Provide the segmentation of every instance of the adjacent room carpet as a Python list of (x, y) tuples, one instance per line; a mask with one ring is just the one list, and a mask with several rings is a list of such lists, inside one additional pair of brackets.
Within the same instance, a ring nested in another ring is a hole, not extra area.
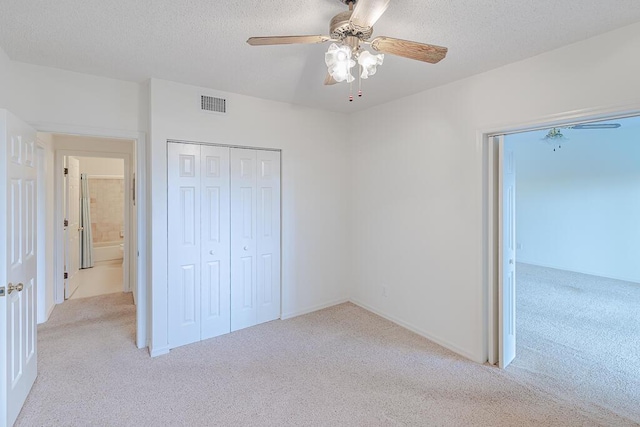
[(140, 425), (299, 426), (415, 426), (634, 425), (640, 420), (637, 413), (631, 418), (539, 380), (523, 367), (505, 370), (471, 362), (421, 337), (352, 304), (344, 304), (289, 320), (272, 322), (173, 350), (167, 355), (151, 359), (146, 350), (137, 350), (133, 344), (135, 318), (131, 295), (115, 294), (68, 302), (56, 308), (49, 322), (39, 327), (39, 376), (17, 422), (17, 426), (136, 426)]
[(558, 394), (585, 401), (596, 407), (605, 408), (640, 424), (640, 284), (554, 269), (518, 263), (516, 267), (517, 277), (517, 315), (516, 319), (517, 343), (517, 357), (510, 368), (511, 372), (548, 390), (556, 390)]

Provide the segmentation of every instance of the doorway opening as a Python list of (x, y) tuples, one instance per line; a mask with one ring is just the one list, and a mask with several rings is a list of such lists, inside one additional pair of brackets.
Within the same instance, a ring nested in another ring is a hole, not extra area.
[(640, 299), (640, 251), (635, 243), (640, 239), (640, 227), (637, 222), (640, 210), (640, 117), (632, 116), (577, 124), (559, 125), (550, 128), (493, 137), (497, 153), (496, 211), (497, 245), (497, 300), (494, 305), (498, 340), (497, 358), (500, 365), (534, 377), (551, 389), (565, 388), (568, 396), (603, 405), (624, 416), (633, 414), (640, 395), (640, 334), (637, 330), (637, 303)]
[(38, 133), (39, 146), (43, 148), (47, 166), (45, 171), (47, 190), (42, 197), (42, 204), (46, 207), (38, 217), (38, 222), (46, 231), (46, 245), (51, 251), (42, 252), (44, 265), (51, 266), (52, 274), (40, 283), (39, 294), (43, 300), (38, 308), (39, 324), (46, 321), (56, 305), (67, 301), (114, 293), (128, 293), (135, 308), (137, 325), (134, 340), (138, 348), (146, 347), (146, 295), (144, 269), (139, 268), (142, 258), (139, 253), (144, 251), (144, 227), (138, 226), (144, 215), (144, 200), (136, 200), (136, 196), (142, 193), (144, 198), (144, 180), (136, 182), (136, 173), (143, 178), (144, 136), (128, 138), (112, 138), (97, 136), (84, 136), (61, 133)]
[(124, 258), (124, 248), (130, 244), (130, 237), (125, 231), (130, 228), (125, 226), (126, 215), (131, 209), (125, 197), (125, 160), (120, 158), (64, 156), (65, 172), (64, 201), (66, 227), (64, 240), (65, 278), (65, 299), (77, 299), (120, 292), (130, 291), (129, 279)]

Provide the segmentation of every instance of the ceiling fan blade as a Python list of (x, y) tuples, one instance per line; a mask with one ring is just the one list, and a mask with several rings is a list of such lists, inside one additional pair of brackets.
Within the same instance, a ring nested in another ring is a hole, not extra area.
[(259, 37), (252, 37), (247, 40), (248, 44), (253, 46), (276, 45), (299, 44), (310, 44), (326, 42), (332, 40), (330, 36), (314, 35), (309, 36), (281, 36)]
[(617, 123), (593, 123), (591, 124), (580, 124), (570, 127), (570, 129), (576, 129), (580, 130), (591, 129), (615, 129), (621, 127), (621, 124)]
[(358, 0), (356, 4), (350, 19), (350, 26), (357, 32), (364, 32), (370, 29), (378, 20), (386, 10), (391, 0)]
[(370, 42), (373, 49), (382, 53), (386, 53), (434, 64), (444, 59), (448, 51), (446, 47), (437, 46), (381, 36), (383, 37), (377, 37)]
[(328, 72), (327, 75), (324, 81), (324, 85), (334, 85), (338, 83)]

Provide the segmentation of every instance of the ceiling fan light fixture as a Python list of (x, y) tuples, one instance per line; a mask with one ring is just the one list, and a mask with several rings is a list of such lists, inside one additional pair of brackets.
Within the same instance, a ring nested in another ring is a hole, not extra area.
[(366, 79), (370, 76), (374, 75), (377, 71), (377, 67), (383, 64), (384, 58), (384, 54), (380, 54), (374, 55), (364, 49), (360, 54), (358, 58), (358, 62), (362, 69), (361, 78)]
[(543, 140), (548, 141), (566, 140), (567, 139), (562, 132), (560, 128), (553, 128), (548, 131), (548, 132), (543, 139)]
[(554, 127), (548, 131), (548, 132), (542, 140), (552, 145), (554, 150), (562, 148), (562, 144), (569, 140), (562, 132), (561, 128), (556, 128)]
[[(333, 42), (325, 54), (325, 61), (328, 71), (324, 81), (324, 86), (330, 86), (340, 82), (352, 83), (355, 79), (352, 73), (352, 68), (359, 64), (358, 73), (359, 80), (358, 96), (362, 96), (362, 79), (366, 79), (377, 73), (377, 67), (383, 63), (385, 54), (388, 54), (428, 63), (435, 64), (444, 59), (448, 51), (446, 47), (421, 43), (384, 36), (379, 36), (372, 39), (373, 27), (388, 7), (391, 0), (339, 0), (349, 6), (349, 11), (344, 11), (336, 15), (331, 19), (329, 27), (329, 35), (275, 36), (250, 37), (247, 41), (248, 45), (255, 46), (303, 44), (311, 44)], [(379, 54), (373, 54), (363, 49), (364, 44), (369, 46), (371, 50)], [(350, 85), (350, 101), (353, 101), (353, 85)]]
[(344, 81), (351, 82), (355, 80), (350, 70), (355, 66), (356, 62), (353, 60), (351, 48), (332, 43), (325, 55), (325, 62), (328, 68), (328, 72), (335, 81), (340, 82)]

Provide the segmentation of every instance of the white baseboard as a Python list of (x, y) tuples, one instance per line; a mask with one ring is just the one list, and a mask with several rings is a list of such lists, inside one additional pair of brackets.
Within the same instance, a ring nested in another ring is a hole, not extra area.
[(149, 347), (149, 352), (151, 357), (156, 357), (164, 355), (169, 353), (171, 349), (167, 346), (164, 347), (156, 348)]
[(341, 299), (335, 300), (325, 303), (314, 306), (301, 310), (289, 313), (282, 313), (281, 320), (285, 320), (307, 314), (337, 305), (349, 302), (349, 298), (343, 298)]
[(487, 361), (481, 356), (479, 357), (447, 341), (433, 335), (411, 324), (404, 321), (383, 313), (380, 311), (364, 303), (352, 298), (350, 302), (362, 308), (388, 320), (423, 337), (441, 346), (477, 363), (483, 364)]

